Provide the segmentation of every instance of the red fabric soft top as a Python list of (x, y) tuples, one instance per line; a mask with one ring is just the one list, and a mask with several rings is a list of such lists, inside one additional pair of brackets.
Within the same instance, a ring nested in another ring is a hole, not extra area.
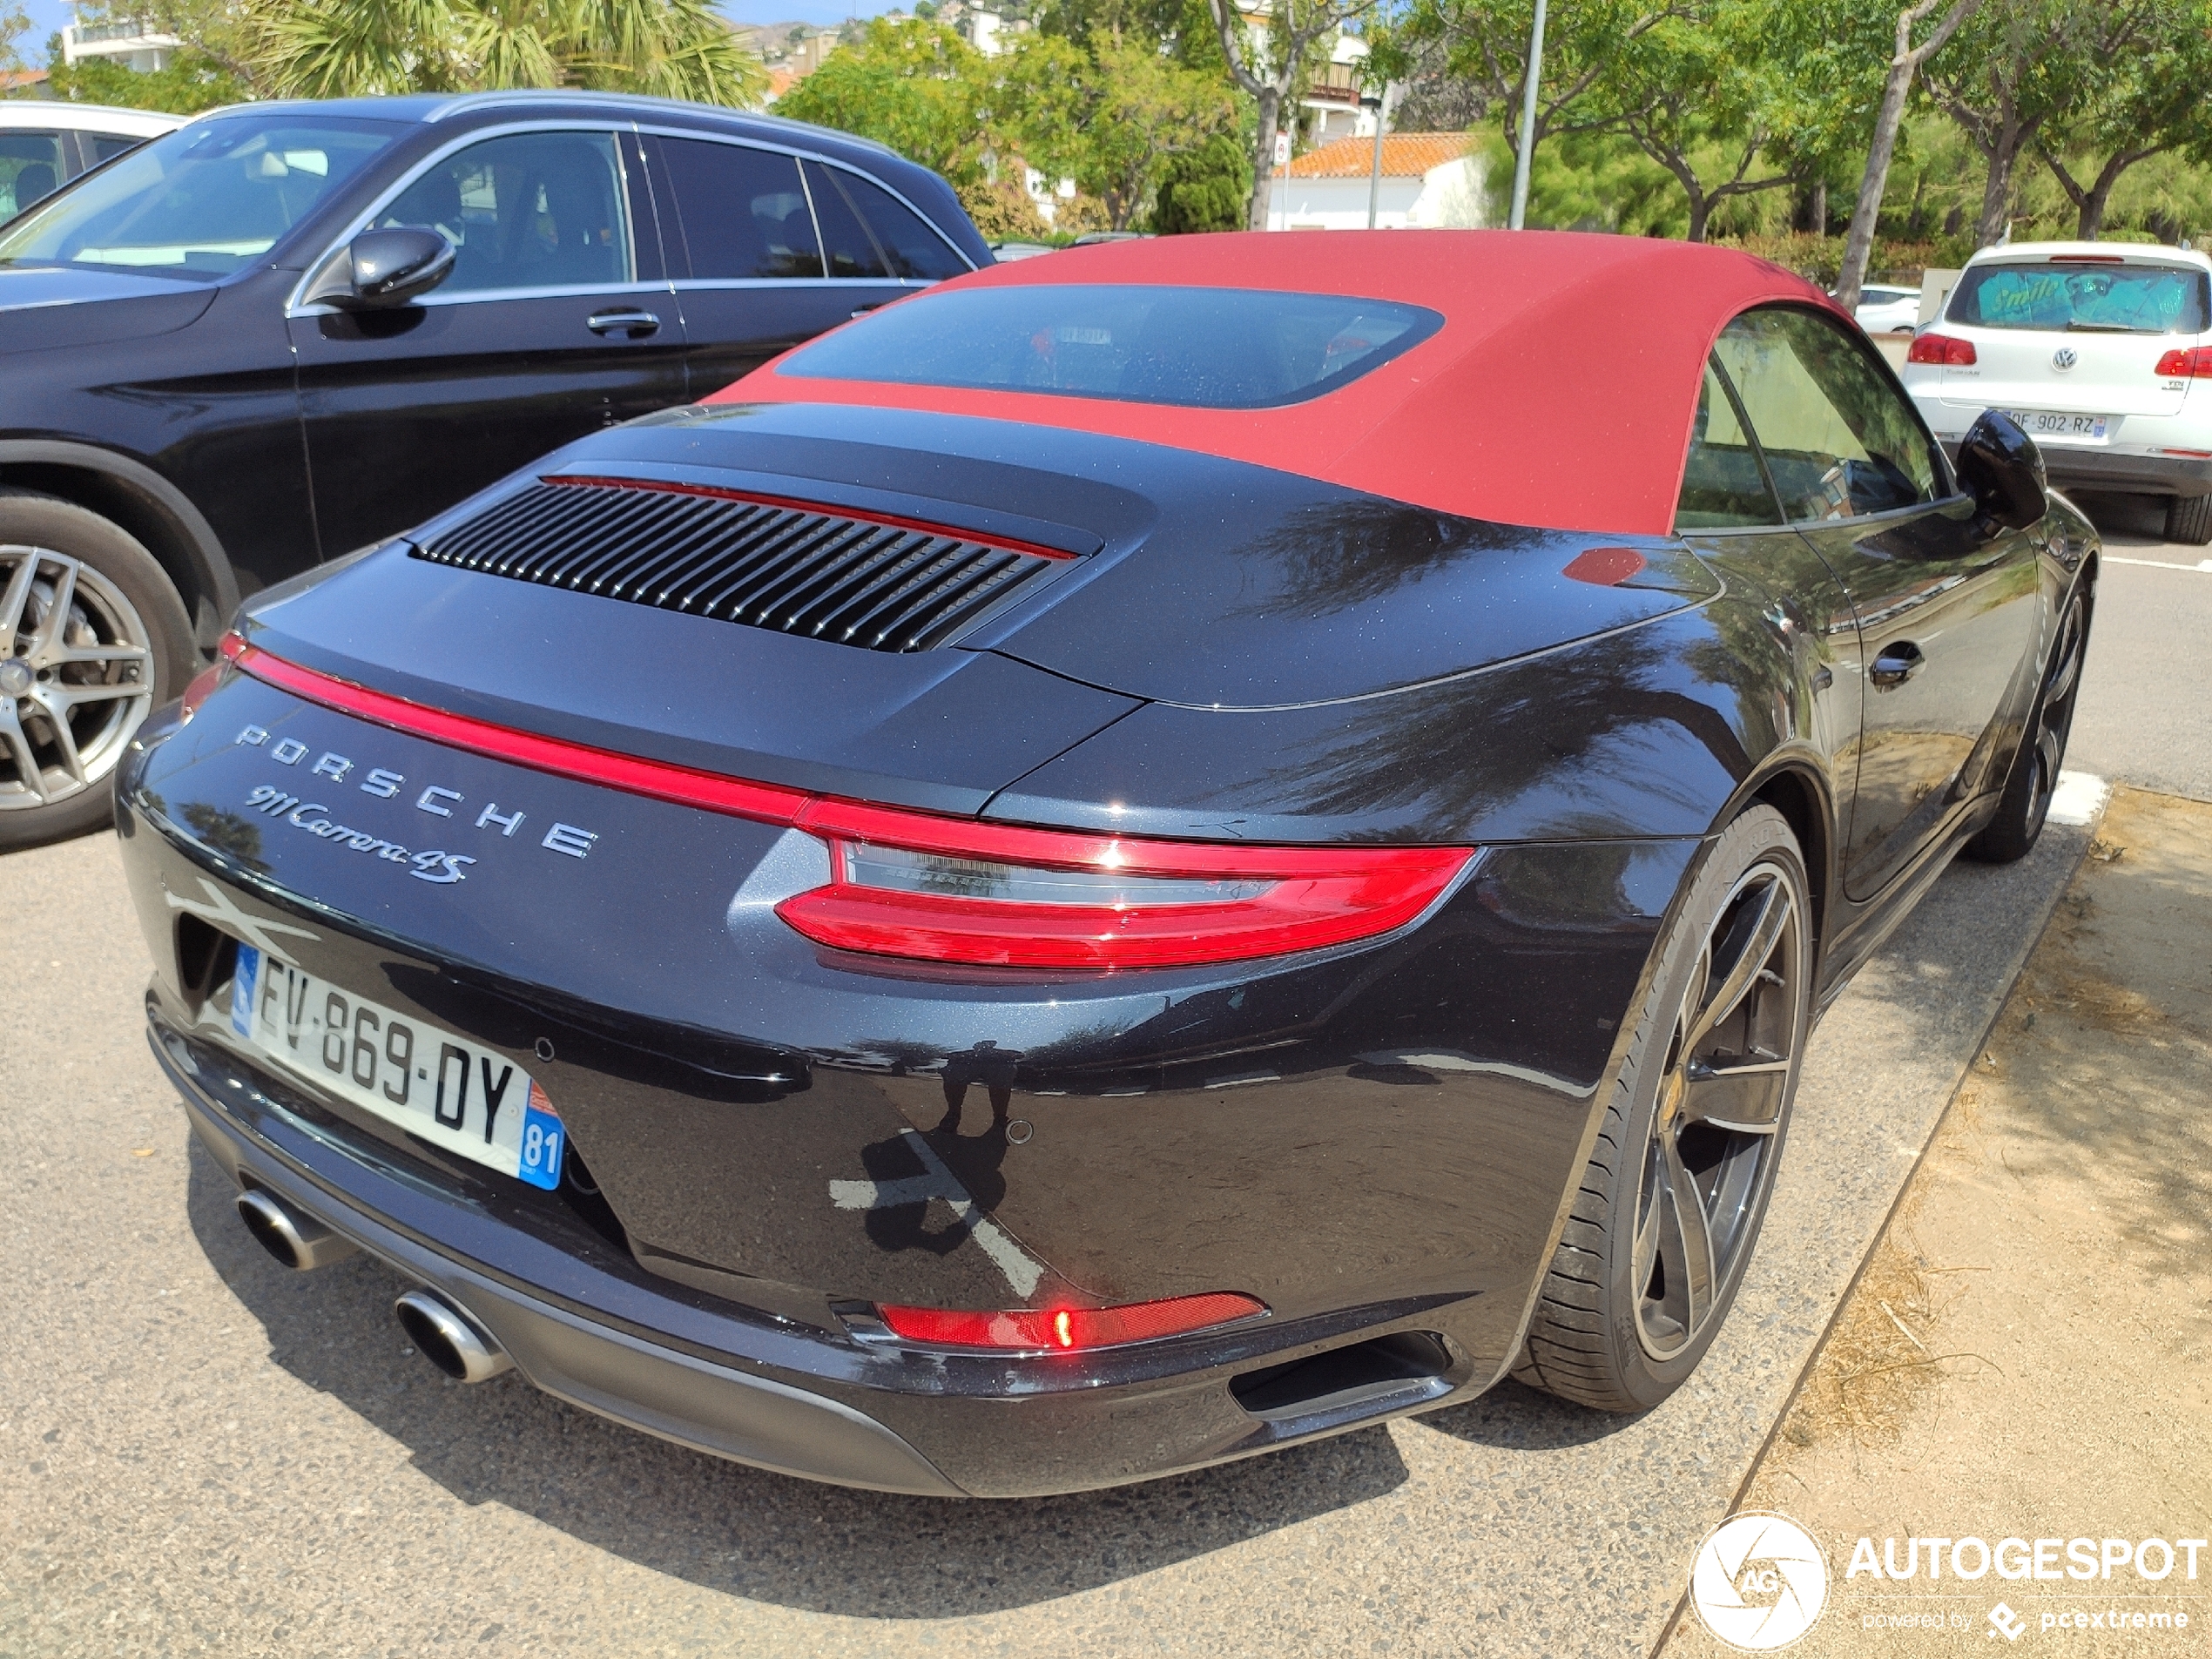
[(1704, 358), (1721, 329), (1743, 309), (1767, 301), (1796, 300), (1844, 314), (1812, 284), (1740, 251), (1653, 239), (1547, 232), (1397, 231), (1234, 233), (1165, 238), (1077, 248), (983, 270), (932, 290), (1040, 283), (1167, 284), (1342, 294), (1424, 305), (1447, 318), (1437, 334), (1338, 391), (1302, 403), (1262, 410), (1201, 409), (1090, 398), (784, 376), (779, 358), (710, 398), (708, 401), (845, 403), (932, 411), (1096, 432), (1244, 461), (1469, 517), (1600, 534), (1665, 534), (1670, 531)]

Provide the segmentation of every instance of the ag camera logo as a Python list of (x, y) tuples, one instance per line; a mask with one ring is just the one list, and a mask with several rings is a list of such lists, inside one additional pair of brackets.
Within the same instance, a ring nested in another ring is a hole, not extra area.
[(1829, 1575), (1824, 1557), (1811, 1534), (1785, 1516), (1764, 1512), (1746, 1512), (1728, 1518), (1706, 1538), (1695, 1558), (1689, 1597), (1702, 1623), (1718, 1641), (1743, 1652), (1768, 1652), (1787, 1647), (1803, 1636), (1818, 1618), (1828, 1599)]

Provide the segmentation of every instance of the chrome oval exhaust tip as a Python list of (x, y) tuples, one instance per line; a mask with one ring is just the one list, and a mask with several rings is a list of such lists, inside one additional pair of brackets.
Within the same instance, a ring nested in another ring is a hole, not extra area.
[(457, 1381), (472, 1384), (484, 1381), (510, 1368), (513, 1362), (495, 1339), (480, 1330), (470, 1318), (441, 1298), (427, 1291), (416, 1290), (401, 1294), (394, 1304), (396, 1318), (416, 1347), (445, 1373)]
[(261, 1189), (246, 1189), (236, 1199), (237, 1209), (248, 1231), (280, 1264), (297, 1271), (319, 1267), (354, 1254), (357, 1245), (305, 1215), (289, 1209)]

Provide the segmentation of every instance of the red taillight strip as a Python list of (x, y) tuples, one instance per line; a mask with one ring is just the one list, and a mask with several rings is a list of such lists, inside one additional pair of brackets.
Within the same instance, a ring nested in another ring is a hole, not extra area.
[(2155, 366), (2154, 373), (2162, 378), (2212, 378), (2212, 347), (2201, 347), (2171, 349), (2161, 355)]
[(1006, 1351), (1088, 1350), (1183, 1335), (1264, 1315), (1270, 1310), (1256, 1298), (1236, 1293), (1215, 1292), (1113, 1307), (979, 1312), (882, 1305), (877, 1310), (885, 1325), (900, 1340), (934, 1345)]
[(351, 716), (496, 759), (649, 797), (786, 826), (796, 822), (809, 797), (805, 791), (728, 777), (670, 763), (644, 759), (442, 711), (299, 666), (230, 636), (222, 642), (222, 653), (249, 675), (298, 696)]
[[(363, 720), (496, 759), (609, 788), (813, 833), (831, 844), (832, 881), (783, 900), (776, 913), (800, 935), (833, 948), (921, 960), (1025, 968), (1094, 969), (1201, 965), (1290, 954), (1376, 937), (1414, 921), (1445, 893), (1474, 854), (1470, 847), (1285, 846), (1183, 843), (985, 823), (840, 799), (631, 756), (443, 711), (295, 664), (228, 634), (220, 654), (240, 671), (305, 699)], [(1110, 905), (1032, 903), (887, 889), (847, 880), (846, 848), (856, 843), (1034, 868), (1112, 873), (1131, 878), (1217, 878), (1271, 884), (1257, 895), (1214, 902)]]
[(986, 534), (898, 516), (744, 490), (691, 483), (609, 475), (546, 475), (539, 482), (548, 485), (625, 489), (733, 501), (814, 515), (826, 515), (1009, 550), (1054, 561), (1069, 561), (1080, 556), (1073, 552), (993, 534)]

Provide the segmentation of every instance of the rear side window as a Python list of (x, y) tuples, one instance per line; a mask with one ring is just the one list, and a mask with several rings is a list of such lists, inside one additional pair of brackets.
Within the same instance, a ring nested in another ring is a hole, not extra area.
[(79, 134), (80, 141), (90, 152), (90, 165), (97, 165), (135, 148), (146, 140), (139, 137), (100, 133), (83, 132)]
[(1804, 311), (1775, 308), (1748, 312), (1724, 330), (1713, 353), (1739, 397), (1791, 523), (1817, 522), (1895, 510), (1934, 499), (1938, 472), (1929, 441), (1907, 402), (1851, 336), (1826, 318)]
[(1709, 361), (1704, 372), (1676, 520), (1677, 530), (1780, 525), (1782, 519), (1757, 454), (1713, 364)]
[(58, 132), (20, 132), (0, 133), (0, 220), (7, 219), (52, 192), (61, 181), (64, 170)]
[(847, 199), (857, 209), (873, 233), (892, 276), (905, 280), (937, 280), (963, 273), (970, 267), (927, 223), (889, 192), (873, 182), (853, 174), (840, 174), (838, 181)]
[(743, 145), (664, 138), (658, 145), (689, 252), (691, 277), (698, 280), (813, 278), (823, 274), (820, 251), (799, 165), (793, 158)]
[(809, 160), (804, 166), (822, 240), (828, 277), (854, 279), (882, 279), (888, 274), (875, 241), (839, 182), (840, 172)]
[(1036, 283), (954, 289), (924, 293), (815, 341), (786, 361), (779, 373), (799, 377), (997, 389), (1213, 408), (1261, 408), (1302, 401), (1336, 390), (1426, 339), (1443, 325), (1441, 314), (1420, 307), (1345, 296), (1189, 287)]
[(2208, 278), (2201, 272), (2182, 268), (2056, 260), (1986, 265), (1968, 269), (1960, 279), (1946, 311), (1947, 320), (1990, 328), (2155, 334), (2204, 332), (2208, 326)]
[(590, 132), (517, 133), (486, 140), (435, 163), (376, 218), (377, 226), (411, 226), (438, 229), (457, 248), (455, 268), (441, 292), (621, 285), (633, 280), (630, 231), (612, 134)]

